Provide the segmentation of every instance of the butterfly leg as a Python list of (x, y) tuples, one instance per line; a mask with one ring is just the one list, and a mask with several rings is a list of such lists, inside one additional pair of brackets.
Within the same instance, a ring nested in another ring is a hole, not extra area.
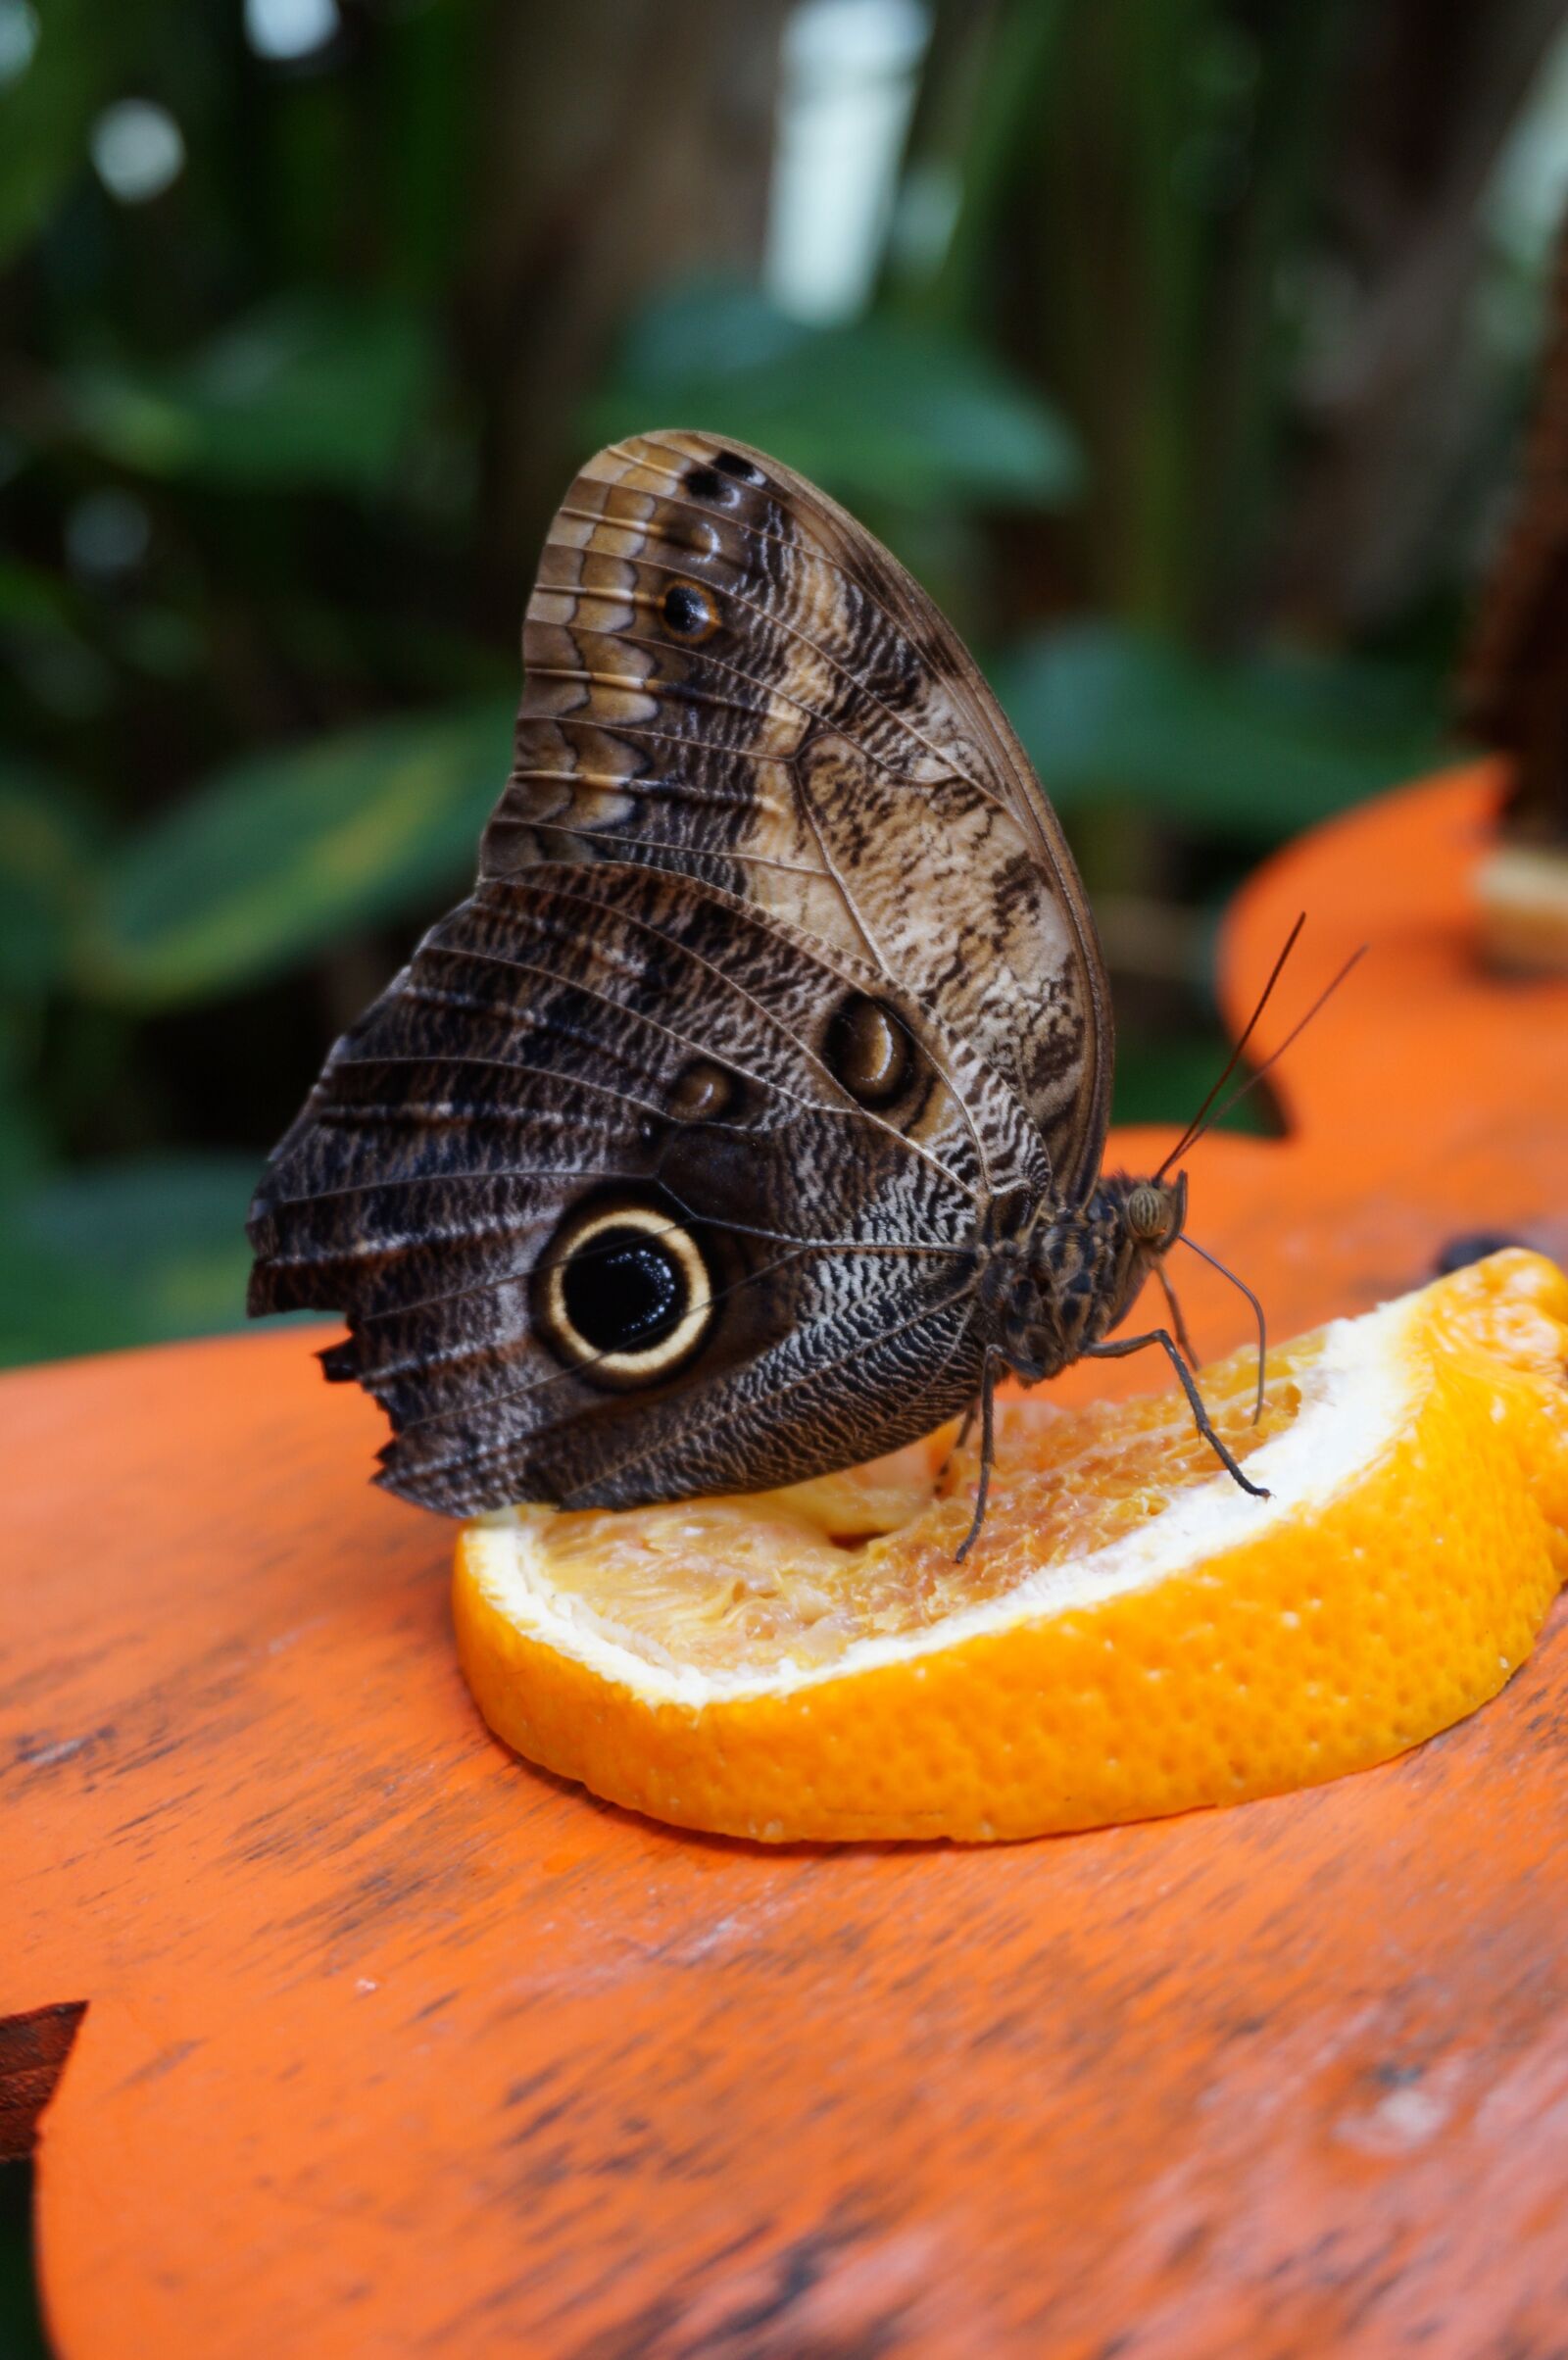
[(1241, 1488), (1255, 1498), (1269, 1498), (1267, 1490), (1250, 1481), (1213, 1427), (1190, 1370), (1172, 1335), (1161, 1327), (1141, 1336), (1107, 1341), (1087, 1348), (1084, 1356), (1111, 1358), (1127, 1356), (1153, 1344), (1163, 1348), (1178, 1376), (1198, 1429)]
[[(994, 1406), (995, 1382), (994, 1366), (1002, 1357), (989, 1346), (983, 1358), (979, 1402), (982, 1434), (979, 1476), (973, 1519), (967, 1535), (956, 1553), (956, 1561), (961, 1563), (978, 1538), (984, 1522), (991, 1473), (995, 1457)], [(973, 1421), (973, 1407), (966, 1415), (965, 1426)]]
[(1154, 1264), (1156, 1278), (1165, 1298), (1178, 1345), (1190, 1367), (1197, 1370), (1199, 1362), (1188, 1332), (1179, 1301), (1161, 1262)]
[(980, 1397), (978, 1393), (963, 1413), (956, 1436), (937, 1472), (935, 1480), (940, 1484), (946, 1476), (955, 1459), (967, 1443), (980, 1409)]

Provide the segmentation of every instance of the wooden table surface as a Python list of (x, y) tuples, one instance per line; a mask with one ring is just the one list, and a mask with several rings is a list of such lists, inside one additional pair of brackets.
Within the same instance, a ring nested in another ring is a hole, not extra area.
[[(0, 1386), (7, 1512), (22, 1530), (0, 1586), (0, 2084), (17, 2142), (71, 2050), (39, 2131), (40, 2240), (47, 2315), (66, 2360), (136, 2355), (539, 2354), (581, 2360), (850, 2360), (850, 2355), (1417, 2355), (1556, 2360), (1568, 2349), (1568, 1656), (1560, 1608), (1536, 1655), (1492, 1707), (1399, 1763), (1312, 1792), (1207, 1815), (1003, 1848), (763, 1848), (672, 1833), (600, 1805), (519, 1764), (485, 1734), (457, 1675), (447, 1620), (450, 1529), (367, 1488), (374, 1410), (321, 1380), (298, 1328), (20, 1373)], [(1471, 771), (1391, 798), (1298, 845), (1255, 881), (1227, 933), (1226, 1005), (1248, 1000), (1298, 907), (1310, 915), (1295, 1003), (1363, 935), (1373, 954), (1290, 1059), (1287, 1141), (1211, 1140), (1193, 1157), (1193, 1227), (1261, 1287), (1279, 1334), (1419, 1283), (1456, 1234), (1513, 1233), (1568, 1256), (1568, 987), (1489, 983), (1472, 961), (1464, 883), (1494, 781)], [(1218, 1282), (1192, 1305), (1205, 1350), (1242, 1333)]]

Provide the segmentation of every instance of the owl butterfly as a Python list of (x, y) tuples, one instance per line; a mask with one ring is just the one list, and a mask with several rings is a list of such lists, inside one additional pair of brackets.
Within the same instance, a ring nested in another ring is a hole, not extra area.
[(972, 660), (913, 579), (846, 513), (786, 467), (697, 433), (662, 432), (612, 446), (583, 467), (551, 526), (522, 636), (526, 676), (513, 775), (484, 834), (478, 884), (341, 1041), (265, 1175), (252, 1211), (253, 1313), (311, 1306), (344, 1313), (350, 1334), (323, 1355), (328, 1376), (363, 1383), (390, 1416), (381, 1483), (408, 1499), (464, 1515), (524, 1499), (583, 1507), (775, 1486), (884, 1453), (980, 1402), (984, 1416), (979, 1530), (998, 1373), (1037, 1382), (1081, 1356), (1164, 1348), (1219, 1458), (1253, 1490), (1212, 1431), (1169, 1331), (1106, 1340), (1183, 1228), (1186, 1180), (1102, 1175), (1114, 1045), (1106, 974), (1083, 890), (1055, 816)]

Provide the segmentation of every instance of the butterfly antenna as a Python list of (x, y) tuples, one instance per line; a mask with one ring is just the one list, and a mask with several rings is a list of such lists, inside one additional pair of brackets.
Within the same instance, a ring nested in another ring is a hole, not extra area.
[(1206, 1114), (1238, 1066), (1248, 1043), (1265, 1008), (1305, 922), (1304, 910), (1297, 918), (1246, 1025), (1221, 1071), (1179, 1140), (1161, 1163), (1153, 1177), (1157, 1182), (1200, 1135)]
[(1222, 1103), (1200, 1128), (1192, 1130), (1183, 1147), (1184, 1152), (1232, 1109), (1251, 1090), (1257, 1086), (1284, 1056), (1343, 983), (1366, 953), (1368, 946), (1364, 943), (1354, 951), (1263, 1063)]
[(1263, 1409), (1267, 1345), (1265, 1315), (1261, 1302), (1250, 1286), (1215, 1256), (1183, 1232), (1177, 1241), (1185, 1245), (1223, 1276), (1247, 1298), (1253, 1311), (1257, 1332), (1257, 1377), (1252, 1424), (1258, 1423)]

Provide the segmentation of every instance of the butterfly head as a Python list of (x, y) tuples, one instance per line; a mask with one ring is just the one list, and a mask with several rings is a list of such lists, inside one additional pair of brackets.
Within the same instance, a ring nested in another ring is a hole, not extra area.
[(1134, 1247), (1148, 1255), (1162, 1255), (1184, 1231), (1187, 1204), (1187, 1175), (1180, 1171), (1173, 1180), (1146, 1179), (1123, 1185), (1122, 1212), (1127, 1236)]
[(1085, 1346), (1117, 1325), (1136, 1303), (1146, 1281), (1183, 1233), (1187, 1210), (1187, 1177), (1184, 1171), (1169, 1179), (1154, 1177), (1136, 1179), (1123, 1174), (1103, 1177), (1088, 1211), (1098, 1236), (1102, 1262), (1096, 1311), (1088, 1318), (1082, 1342)]

